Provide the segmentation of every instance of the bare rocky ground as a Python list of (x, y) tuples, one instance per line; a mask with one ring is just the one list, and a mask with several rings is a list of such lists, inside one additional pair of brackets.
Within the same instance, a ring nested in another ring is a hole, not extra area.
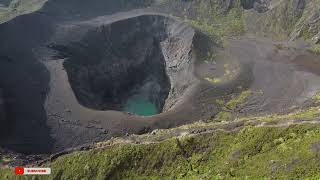
[[(314, 73), (308, 66), (309, 62), (319, 58), (305, 50), (305, 46), (300, 44), (300, 42), (292, 44), (284, 42), (274, 42), (264, 39), (246, 38), (241, 40), (236, 40), (230, 43), (230, 52), (235, 58), (241, 62), (249, 62), (254, 63), (253, 68), (253, 75), (254, 79), (249, 88), (253, 91), (261, 91), (261, 97), (255, 97), (254, 100), (248, 101), (248, 110), (252, 110), (269, 113), (272, 112), (283, 112), (295, 106), (301, 106), (304, 102), (312, 97), (318, 90), (320, 88), (319, 83), (320, 83), (318, 74)], [(278, 49), (278, 45), (283, 46), (283, 49)]]

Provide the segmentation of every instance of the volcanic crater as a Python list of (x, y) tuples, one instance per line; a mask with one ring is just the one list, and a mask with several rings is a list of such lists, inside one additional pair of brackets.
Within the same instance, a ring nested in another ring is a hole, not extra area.
[[(141, 106), (142, 109), (129, 109), (139, 111), (154, 107), (156, 114), (165, 111), (174, 106), (178, 99), (190, 85), (193, 78), (192, 70), (193, 66), (191, 54), (191, 41), (187, 42), (183, 40), (191, 37), (185, 37), (193, 33), (192, 29), (178, 23), (174, 20), (163, 16), (155, 15), (143, 15), (92, 28), (88, 30), (78, 42), (69, 42), (66, 44), (50, 44), (49, 47), (57, 51), (56, 57), (65, 60), (63, 64), (68, 74), (68, 78), (72, 88), (80, 104), (91, 109), (104, 111), (108, 110), (127, 111), (131, 101), (145, 101), (146, 106)], [(142, 112), (131, 112), (140, 115), (146, 115)], [(151, 112), (144, 112), (148, 115), (155, 115)], [(171, 48), (177, 48), (175, 51)]]
[[(220, 112), (231, 111), (235, 114), (239, 113), (250, 114), (279, 112), (302, 103), (312, 96), (320, 83), (320, 78), (308, 69), (299, 67), (305, 56), (317, 59), (298, 44), (279, 49), (275, 42), (270, 40), (244, 37), (230, 41), (229, 47), (221, 48), (207, 35), (187, 25), (187, 23), (173, 17), (146, 9), (138, 9), (130, 11), (115, 13), (111, 15), (93, 16), (82, 18), (55, 18), (39, 13), (33, 13), (18, 17), (0, 26), (0, 50), (0, 91), (0, 120), (2, 129), (0, 139), (0, 146), (26, 154), (54, 153), (120, 136), (150, 132), (155, 129), (170, 128), (201, 120), (214, 119)], [(247, 101), (231, 110), (224, 105), (235, 96), (248, 89), (253, 92)], [(24, 29), (19, 27), (23, 24)]]
[[(192, 99), (195, 87), (200, 83), (194, 72), (196, 58), (193, 52), (194, 30), (183, 22), (161, 14), (132, 12), (128, 14), (120, 14), (103, 16), (88, 20), (74, 21), (46, 21), (49, 25), (45, 35), (31, 45), (29, 40), (22, 49), (33, 53), (23, 57), (32, 63), (25, 64), (21, 63), (21, 67), (35, 67), (33, 73), (41, 72), (47, 75), (35, 75), (35, 77), (51, 77), (43, 80), (43, 84), (35, 87), (42, 89), (42, 93), (18, 98), (13, 96), (16, 100), (7, 103), (6, 108), (7, 119), (14, 119), (10, 121), (2, 121), (6, 125), (12, 127), (11, 122), (25, 124), (25, 128), (14, 128), (13, 132), (20, 131), (20, 133), (6, 133), (6, 140), (1, 143), (6, 147), (24, 153), (50, 153), (109, 138), (130, 133), (142, 133), (157, 128), (166, 128), (175, 126), (195, 120), (197, 115), (192, 113), (194, 106)], [(34, 113), (25, 115), (26, 122), (16, 113), (10, 111), (18, 109), (26, 109), (26, 106), (20, 108), (17, 103), (28, 104), (28, 102), (32, 104), (28, 109)], [(15, 87), (2, 83), (4, 87), (5, 100), (10, 98), (6, 92), (11, 89), (15, 89), (17, 94), (24, 94)], [(7, 51), (6, 57), (12, 59), (19, 59)], [(25, 88), (29, 89), (28, 84), (33, 79), (25, 80)], [(24, 79), (23, 74), (17, 74), (15, 78)], [(37, 127), (27, 122), (32, 122), (41, 124)], [(42, 129), (42, 131), (34, 131), (30, 129)], [(11, 61), (5, 61), (10, 66)], [(8, 41), (13, 41), (9, 37)], [(39, 101), (34, 101), (39, 97)]]

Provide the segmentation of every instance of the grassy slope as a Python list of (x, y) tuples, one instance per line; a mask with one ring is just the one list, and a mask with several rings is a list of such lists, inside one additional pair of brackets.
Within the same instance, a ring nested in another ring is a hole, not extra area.
[(212, 0), (208, 1), (199, 1), (193, 8), (192, 6), (193, 10), (198, 17), (192, 17), (186, 19), (192, 26), (210, 35), (217, 42), (223, 44), (221, 45), (226, 45), (227, 39), (239, 36), (244, 34), (245, 32), (243, 17), (243, 12), (239, 0), (235, 0), (233, 5), (231, 9), (227, 10), (222, 5), (218, 3), (220, 0)]
[(281, 40), (286, 40), (293, 29), (296, 23), (299, 19), (299, 17), (295, 16), (294, 12), (293, 3), (291, 3), (295, 0), (286, 0), (279, 3), (276, 7), (269, 11), (265, 13), (257, 13), (256, 11), (252, 10), (245, 11), (244, 17), (246, 24), (246, 29), (249, 33), (254, 34), (260, 36), (265, 36), (270, 37), (274, 39)]
[[(286, 127), (248, 127), (236, 132), (217, 131), (213, 133), (206, 133), (199, 135), (181, 137), (168, 139), (159, 143), (151, 144), (121, 144), (113, 145), (107, 148), (94, 150), (86, 152), (78, 152), (61, 157), (48, 166), (52, 167), (53, 175), (48, 179), (103, 179), (107, 178), (112, 179), (200, 179), (229, 179), (233, 178), (242, 179), (246, 178), (251, 179), (262, 179), (266, 178), (287, 179), (297, 179), (301, 178), (320, 179), (320, 125), (315, 125), (305, 124)], [(0, 170), (0, 176), (6, 179), (32, 179), (32, 177), (27, 178), (14, 176), (12, 170)]]
[[(302, 16), (296, 25), (295, 30), (298, 31), (299, 36), (304, 38), (306, 39), (310, 39), (319, 32), (320, 32), (320, 20), (315, 21), (313, 20), (318, 18), (313, 18), (314, 15), (320, 11), (320, 0), (309, 0), (311, 1), (307, 1), (306, 7), (304, 12), (303, 12)], [(314, 16), (320, 18), (320, 15), (316, 16)]]
[[(219, 132), (197, 136), (177, 139), (173, 138), (157, 144), (149, 145), (119, 145), (113, 146), (102, 151), (94, 151), (69, 155), (62, 158), (53, 163), (52, 167), (55, 171), (55, 176), (64, 179), (70, 179), (74, 177), (94, 179), (103, 179), (104, 177), (125, 178), (145, 177), (145, 179), (178, 178), (204, 178), (208, 179), (214, 177), (248, 177), (256, 178), (269, 177), (288, 178), (311, 177), (320, 177), (320, 154), (313, 149), (320, 145), (320, 127), (311, 125), (301, 125), (288, 128), (269, 128), (265, 127), (253, 128), (248, 127), (237, 133), (227, 132)], [(63, 171), (68, 168), (72, 171)]]
[[(316, 34), (320, 33), (320, 16), (319, 11), (320, 13), (320, 0), (312, 0), (308, 1), (306, 8), (300, 20), (297, 24), (295, 28), (295, 31), (299, 33), (297, 34), (304, 39), (308, 40), (309, 42)], [(317, 45), (313, 45), (310, 49), (312, 53), (313, 52), (317, 54), (320, 54), (320, 44), (315, 44)], [(314, 21), (314, 14), (317, 14), (318, 12), (318, 20), (316, 21)]]
[[(293, 4), (294, 0), (286, 0), (278, 2), (278, 5), (271, 10), (265, 13), (260, 14), (252, 10), (245, 11), (243, 16), (245, 21), (246, 32), (250, 33), (255, 35), (268, 37), (277, 40), (285, 40), (290, 39), (292, 40), (300, 38), (310, 41), (316, 34), (320, 33), (320, 22), (319, 17), (320, 5), (320, 0), (306, 0), (306, 4), (303, 12), (299, 16), (294, 9)], [(320, 49), (319, 45), (315, 45), (310, 49), (316, 53), (320, 53)], [(319, 19), (315, 22), (314, 19)]]

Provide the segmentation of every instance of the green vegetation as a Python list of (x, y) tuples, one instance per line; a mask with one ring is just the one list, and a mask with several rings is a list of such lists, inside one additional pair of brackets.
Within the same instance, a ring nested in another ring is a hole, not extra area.
[(11, 155), (2, 153), (5, 151), (1, 148), (3, 147), (0, 147), (0, 165), (3, 164), (5, 164), (13, 160), (14, 159)]
[(242, 104), (245, 103), (249, 96), (250, 97), (252, 95), (252, 91), (250, 90), (245, 90), (247, 91), (243, 91), (239, 96), (235, 97), (234, 97), (227, 103), (225, 107), (230, 110), (232, 110), (236, 108), (237, 106)]
[(245, 90), (247, 91), (243, 91), (238, 95), (233, 95), (229, 101), (225, 104), (225, 100), (219, 99), (216, 100), (216, 103), (222, 107), (222, 111), (217, 114), (212, 121), (213, 122), (225, 122), (234, 120), (236, 116), (234, 114), (237, 107), (240, 106), (245, 103), (252, 94), (253, 94), (251, 90)]
[(314, 100), (318, 103), (320, 102), (320, 91), (319, 91), (311, 98)]
[[(297, 8), (295, 0), (273, 1), (271, 9), (264, 13), (259, 13), (252, 9), (250, 10), (244, 10), (240, 4), (240, 0), (235, 0), (234, 5), (230, 7), (226, 7), (226, 3), (220, 0), (202, 0), (191, 3), (192, 6), (185, 11), (191, 12), (196, 15), (177, 14), (177, 16), (182, 17), (194, 27), (208, 34), (217, 42), (225, 46), (227, 43), (227, 39), (236, 37), (245, 33), (252, 34), (259, 36), (271, 38), (277, 40), (281, 40), (296, 39), (300, 37), (309, 40), (320, 31), (320, 20), (315, 21), (316, 15), (320, 8), (320, 0), (309, 0), (307, 1), (304, 9)], [(182, 0), (155, 0), (157, 1), (166, 2), (168, 6), (174, 4)]]
[(204, 79), (214, 84), (220, 83), (223, 81), (219, 78), (213, 78), (207, 77)]
[[(222, 76), (218, 77), (207, 77), (204, 79), (214, 84), (217, 84), (229, 81), (233, 79), (236, 75), (239, 70), (237, 65), (233, 65), (235, 66), (233, 67), (229, 64), (224, 64), (223, 69), (224, 67), (224, 74)], [(207, 62), (206, 60), (205, 63)]]
[(294, 29), (296, 24), (299, 20), (301, 16), (294, 8), (293, 0), (288, 0), (284, 1), (279, 1), (274, 8), (264, 13), (259, 13), (253, 10), (247, 11), (245, 12), (244, 17), (246, 24), (246, 31), (253, 34), (260, 36), (266, 36), (278, 40), (287, 40), (291, 33)]
[(285, 48), (283, 44), (276, 44), (275, 46), (277, 50), (281, 50)]
[(287, 114), (274, 114), (265, 116), (255, 117), (245, 117), (237, 119), (237, 121), (251, 121), (270, 122), (278, 123), (291, 121), (295, 120), (312, 121), (319, 117), (320, 115), (320, 111), (319, 107), (311, 107), (313, 108), (302, 110), (298, 110), (298, 111)]
[(217, 122), (224, 122), (233, 120), (233, 116), (231, 112), (222, 111), (220, 112), (216, 115), (216, 116), (214, 121)]
[(13, 158), (8, 155), (0, 155), (0, 164), (2, 163), (6, 164), (5, 163), (12, 161)]
[[(219, 131), (212, 133), (206, 133), (194, 136), (186, 136), (178, 138), (171, 138), (160, 143), (148, 144), (117, 144), (106, 148), (93, 150), (86, 152), (78, 152), (63, 156), (52, 163), (43, 166), (51, 166), (53, 174), (49, 179), (144, 179), (235, 179), (261, 179), (265, 178), (282, 179), (303, 179), (307, 178), (316, 179), (320, 177), (320, 125), (303, 124), (286, 127), (248, 127), (236, 132), (231, 132)], [(12, 170), (0, 170), (0, 176), (6, 179), (18, 179), (14, 176)], [(25, 176), (19, 179), (27, 179)]]
[(223, 99), (217, 99), (215, 100), (216, 104), (220, 105), (224, 105), (225, 104), (225, 100)]
[(239, 69), (240, 69), (238, 64), (232, 65), (228, 64), (224, 64), (224, 77), (228, 80), (232, 80), (236, 75), (239, 71)]
[(211, 0), (209, 1), (199, 1), (194, 9), (197, 13), (197, 17), (188, 19), (187, 18), (187, 22), (197, 29), (198, 29), (212, 37), (215, 41), (225, 46), (226, 46), (227, 42), (226, 42), (228, 38), (236, 37), (244, 34), (244, 23), (242, 17), (242, 9), (239, 0), (235, 1), (234, 6), (230, 10), (226, 11), (221, 5), (218, 0)]
[(298, 35), (303, 38), (307, 40), (309, 40), (320, 31), (320, 21), (315, 21), (313, 20), (317, 18), (316, 17), (315, 15), (320, 8), (320, 0), (311, 0), (307, 1), (307, 4), (301, 18), (300, 19), (296, 26), (297, 31), (299, 31)]
[[(307, 179), (320, 179), (320, 124), (300, 124), (282, 127), (275, 124), (270, 127), (249, 126), (250, 122), (286, 122), (300, 119), (305, 121), (318, 119), (320, 112), (319, 106), (312, 108), (282, 115), (273, 115), (262, 117), (249, 117), (236, 119), (235, 122), (246, 122), (240, 131), (227, 131), (223, 130), (233, 127), (232, 122), (223, 122), (233, 120), (232, 114), (228, 112), (222, 112), (217, 117), (217, 121), (209, 123), (200, 122), (166, 130), (159, 130), (152, 134), (134, 136), (134, 139), (144, 143), (135, 144), (122, 138), (107, 142), (97, 143), (97, 149), (83, 152), (77, 152), (62, 156), (53, 162), (43, 165), (52, 168), (53, 175), (46, 179)], [(253, 93), (248, 90), (233, 98), (226, 104), (233, 109), (236, 104), (241, 104)], [(0, 175), (6, 179), (31, 179), (34, 177), (20, 177), (14, 176), (13, 171), (8, 169), (2, 169)], [(189, 134), (193, 129), (216, 129), (205, 133)], [(179, 136), (176, 132), (187, 131)]]
[(313, 45), (309, 50), (313, 53), (320, 55), (320, 44), (315, 44), (317, 45)]

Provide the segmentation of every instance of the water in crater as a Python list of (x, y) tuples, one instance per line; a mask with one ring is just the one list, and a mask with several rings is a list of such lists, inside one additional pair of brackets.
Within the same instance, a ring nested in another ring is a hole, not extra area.
[(137, 115), (144, 116), (151, 116), (159, 113), (155, 104), (153, 103), (145, 97), (140, 95), (136, 96), (134, 96), (128, 100), (125, 107), (124, 106), (124, 111), (132, 113)]

